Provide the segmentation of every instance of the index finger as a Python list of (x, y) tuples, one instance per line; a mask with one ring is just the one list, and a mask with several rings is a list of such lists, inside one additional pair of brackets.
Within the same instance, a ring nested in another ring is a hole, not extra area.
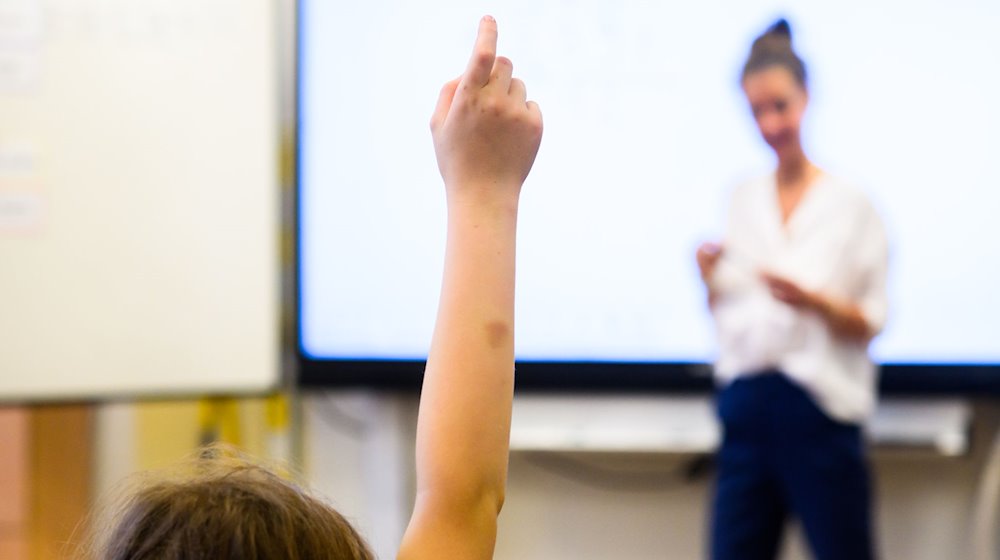
[(463, 81), (470, 85), (481, 87), (488, 83), (496, 56), (497, 34), (498, 36), (496, 21), (492, 16), (486, 15), (481, 20), (475, 45)]

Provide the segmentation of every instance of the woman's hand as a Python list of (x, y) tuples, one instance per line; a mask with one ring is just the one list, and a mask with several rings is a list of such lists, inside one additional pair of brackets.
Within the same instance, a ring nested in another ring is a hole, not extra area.
[(873, 329), (857, 304), (846, 301), (840, 301), (816, 292), (805, 290), (789, 279), (767, 272), (762, 272), (761, 277), (767, 285), (773, 297), (795, 308), (814, 312), (824, 319), (833, 334), (839, 337), (867, 344), (875, 334)]
[(795, 283), (788, 279), (768, 272), (764, 272), (760, 275), (767, 285), (773, 297), (787, 304), (797, 308), (818, 308), (820, 303), (821, 298), (816, 294), (805, 290)]
[(714, 307), (718, 300), (718, 292), (712, 287), (711, 280), (723, 251), (722, 247), (719, 243), (708, 242), (700, 244), (696, 252), (696, 259), (702, 281), (706, 287), (707, 293), (707, 301), (710, 308)]
[(698, 265), (701, 278), (704, 283), (708, 284), (722, 255), (723, 249), (720, 244), (712, 242), (705, 242), (700, 245), (696, 252), (696, 260)]

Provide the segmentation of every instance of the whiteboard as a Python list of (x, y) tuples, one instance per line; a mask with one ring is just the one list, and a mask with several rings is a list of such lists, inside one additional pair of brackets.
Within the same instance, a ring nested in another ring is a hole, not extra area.
[(101, 398), (263, 390), (278, 384), (280, 289), (278, 242), (280, 221), (278, 92), (275, 5), (267, 0), (0, 0), (0, 401)]

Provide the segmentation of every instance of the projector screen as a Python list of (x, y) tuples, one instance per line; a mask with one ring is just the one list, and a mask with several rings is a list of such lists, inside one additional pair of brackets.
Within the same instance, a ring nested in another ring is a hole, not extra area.
[(890, 238), (890, 321), (871, 349), (877, 361), (896, 364), (1000, 364), (1000, 102), (1000, 5), (990, 0), (958, 0), (946, 4), (856, 0), (828, 3), (754, 0), (671, 3), (549, 0), (396, 2), (387, 0), (358, 3), (304, 1), (300, 3), (299, 72), (299, 323), (301, 353), (305, 360), (423, 360), (431, 338), (443, 261), (446, 203), (427, 124), (441, 85), (464, 69), (480, 15), (490, 12), (500, 23), (499, 53), (509, 57), (543, 112), (546, 129), (536, 164), (521, 194), (517, 275), (517, 358), (526, 362), (696, 363), (713, 361), (715, 340), (693, 254), (699, 242), (720, 239), (730, 191), (742, 182), (773, 170), (774, 157), (760, 138), (739, 85), (738, 74), (753, 39), (779, 16), (790, 20), (795, 44), (810, 72), (810, 103), (804, 128), (807, 153), (822, 168), (865, 189), (882, 216)]

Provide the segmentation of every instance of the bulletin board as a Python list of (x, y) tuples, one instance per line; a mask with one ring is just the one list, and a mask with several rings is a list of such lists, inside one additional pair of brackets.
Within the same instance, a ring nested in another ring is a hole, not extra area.
[(278, 159), (279, 102), (274, 2), (263, 0), (0, 0), (0, 402), (157, 396), (265, 390), (279, 381), (280, 267), (278, 253), (280, 202)]

